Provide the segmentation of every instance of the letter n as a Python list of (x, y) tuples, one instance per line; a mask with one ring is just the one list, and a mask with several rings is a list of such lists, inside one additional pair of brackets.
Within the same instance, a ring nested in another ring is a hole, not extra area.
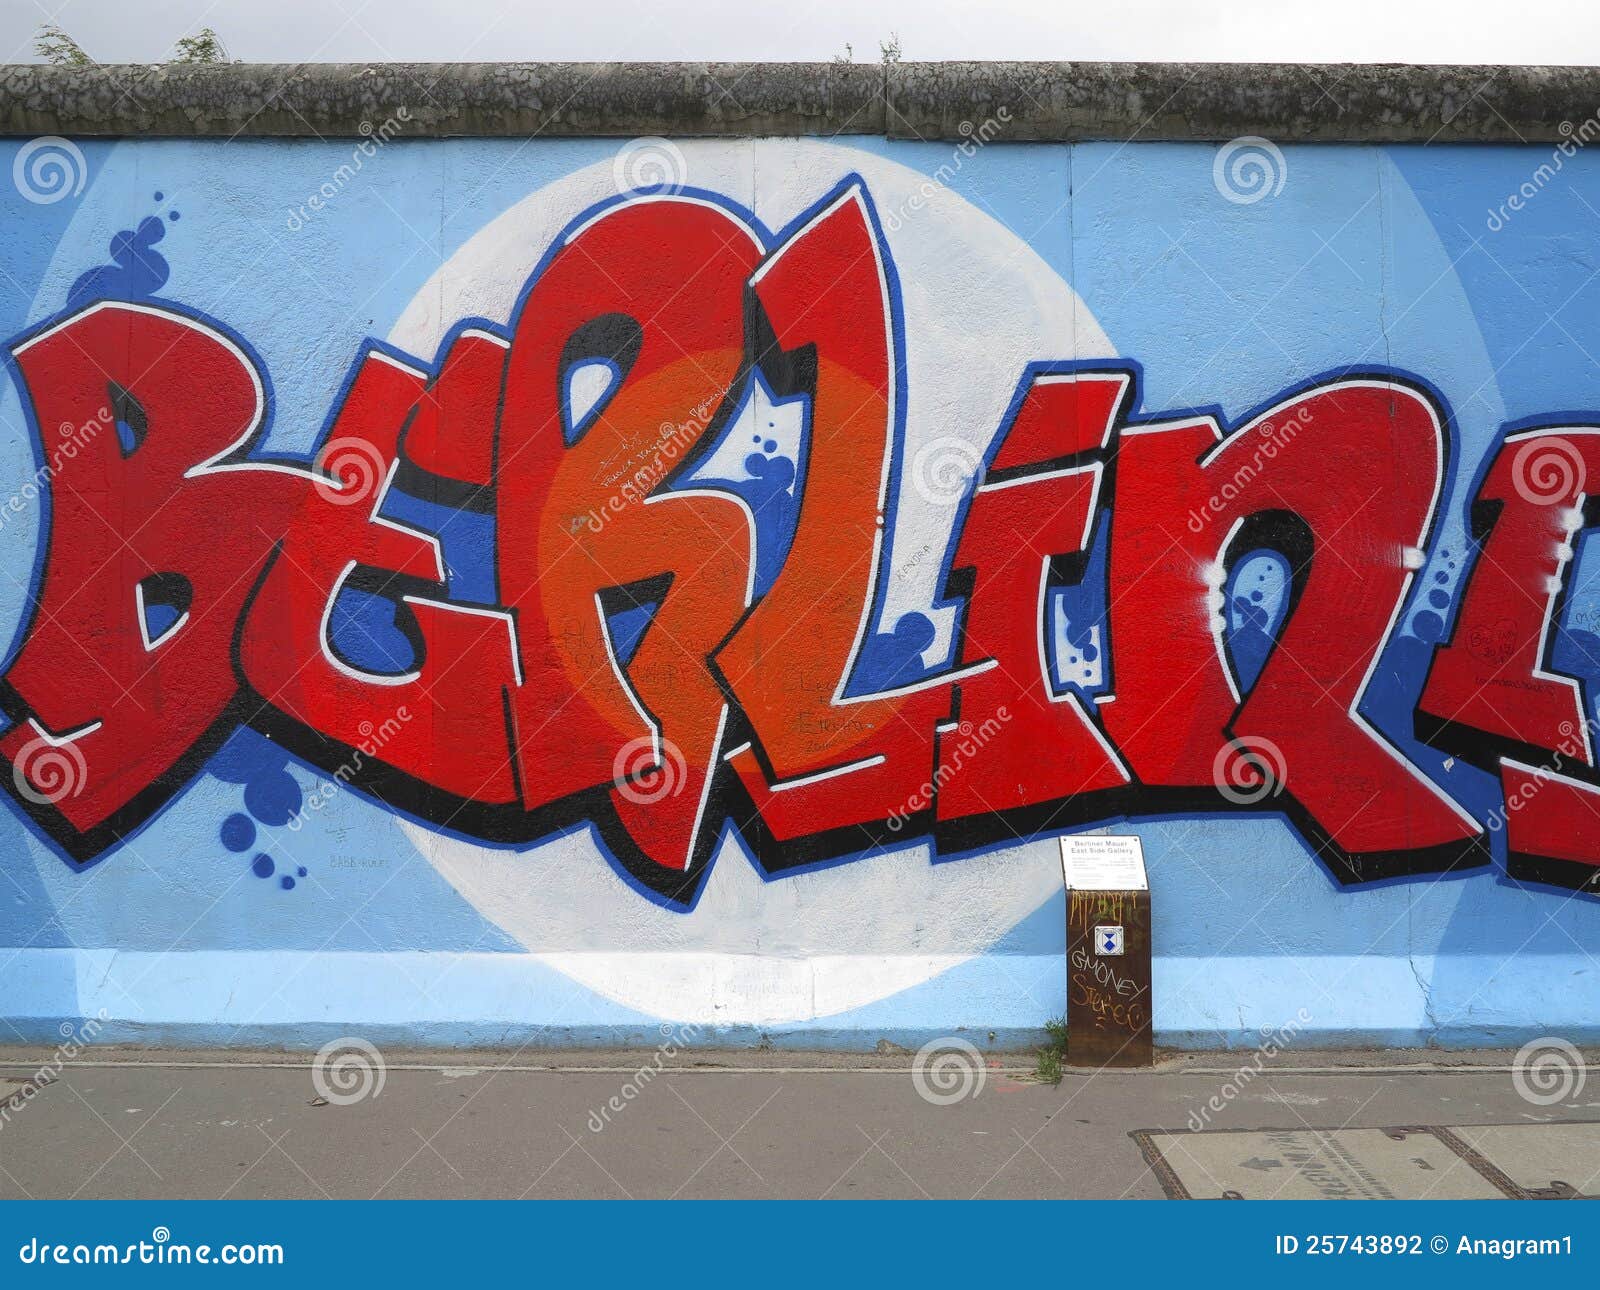
[[(1318, 856), (1341, 881), (1354, 882), (1487, 862), (1481, 827), (1390, 742), (1362, 711), (1363, 698), (1414, 576), (1415, 561), (1432, 525), (1443, 476), (1445, 440), (1441, 414), (1424, 395), (1392, 378), (1352, 376), (1307, 390), (1223, 438), (1210, 418), (1122, 430), (1117, 458), (1110, 566), (1115, 699), (1102, 707), (1110, 734), (1143, 785), (1171, 787), (1179, 800), (1198, 792), (1262, 809), (1288, 809), (1315, 842)], [(1290, 564), (1286, 617), (1253, 685), (1244, 691), (1228, 662), (1224, 597), (1233, 563), (1262, 547), (1277, 551)], [(1209, 518), (1196, 534), (1185, 518), (1197, 512)]]

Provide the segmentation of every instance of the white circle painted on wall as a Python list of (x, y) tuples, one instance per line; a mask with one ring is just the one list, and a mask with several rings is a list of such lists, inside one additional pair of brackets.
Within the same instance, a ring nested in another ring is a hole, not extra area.
[[(613, 1001), (654, 1016), (728, 1025), (780, 1023), (836, 1015), (913, 987), (986, 950), (1061, 888), (1059, 862), (1049, 841), (934, 866), (925, 843), (793, 876), (764, 880), (732, 838), (719, 847), (699, 902), (687, 913), (662, 908), (627, 885), (598, 853), (588, 830), (519, 851), (482, 846), (403, 819), (400, 825), (418, 849), (478, 911), (555, 969)], [(705, 141), (679, 142), (683, 188), (711, 191), (751, 210), (770, 229), (784, 228), (853, 172), (861, 177), (876, 206), (902, 287), (907, 395), (906, 454), (938, 438), (965, 438), (978, 460), (997, 428), (1028, 362), (1114, 355), (1103, 332), (1059, 273), (1018, 233), (925, 174), (861, 149), (808, 140)], [(520, 290), (553, 239), (578, 215), (616, 193), (615, 165), (609, 160), (586, 167), (529, 195), (473, 235), (424, 286), (387, 338), (408, 352), (431, 358), (452, 323), (468, 315), (507, 322)], [(916, 550), (942, 551), (961, 497), (918, 491), (909, 472), (902, 472), (886, 620), (913, 609), (936, 620), (930, 656), (947, 648), (951, 622), (936, 611), (940, 560), (908, 558)], [(1059, 213), (1033, 236), (1043, 245), (1058, 236), (1066, 259), (1066, 225)]]

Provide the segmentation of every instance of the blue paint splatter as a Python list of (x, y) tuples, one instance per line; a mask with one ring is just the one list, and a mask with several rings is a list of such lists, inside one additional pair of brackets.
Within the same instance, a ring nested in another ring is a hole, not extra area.
[(796, 473), (795, 463), (786, 456), (774, 455), (777, 445), (769, 438), (762, 446), (762, 451), (748, 454), (743, 463), (749, 479), (733, 482), (752, 510), (756, 524), (757, 594), (771, 587), (779, 572), (797, 521), (799, 498), (795, 485)]
[(159, 216), (146, 216), (134, 230), (121, 230), (109, 241), (108, 250), (112, 263), (96, 266), (78, 277), (69, 290), (67, 304), (75, 306), (99, 299), (135, 300), (150, 297), (168, 281), (170, 268), (166, 260), (152, 248), (165, 237), (165, 226)]
[(1416, 615), (1411, 625), (1412, 633), (1419, 639), (1425, 642), (1436, 642), (1442, 638), (1444, 627), (1443, 619), (1440, 615), (1431, 611), (1423, 611)]
[(419, 664), (412, 642), (396, 623), (399, 606), (394, 599), (348, 585), (342, 586), (335, 599), (329, 619), (328, 637), (335, 654), (344, 662), (359, 670), (382, 675), (403, 675), (416, 669)]
[(256, 776), (283, 766), (286, 760), (285, 754), (270, 741), (252, 730), (242, 729), (235, 732), (212, 758), (207, 767), (208, 773), (225, 782), (242, 785)]
[(921, 612), (907, 612), (897, 619), (892, 632), (875, 634), (864, 642), (851, 678), (849, 693), (871, 694), (913, 683), (927, 675), (929, 670), (922, 656), (935, 637), (934, 624)]
[(245, 806), (259, 822), (272, 826), (280, 826), (287, 823), (300, 808), (302, 797), (299, 786), (287, 769), (282, 768), (254, 778), (244, 787)]
[(1052, 682), (1057, 693), (1076, 691), (1087, 699), (1107, 689), (1106, 669), (1101, 661), (1101, 645), (1108, 637), (1108, 602), (1109, 520), (1103, 516), (1097, 525), (1082, 576), (1077, 582), (1064, 585), (1053, 592), (1050, 645)]
[[(696, 488), (711, 484), (742, 499), (751, 510), (756, 530), (755, 594), (763, 595), (775, 581), (792, 545), (801, 497), (802, 455), (810, 398), (802, 394), (778, 399), (759, 370), (747, 385), (742, 406), (691, 477), (680, 482), (676, 488)], [(732, 436), (748, 430), (753, 419), (759, 428), (747, 439), (752, 448), (740, 458)]]
[(1286, 612), (1291, 570), (1287, 560), (1275, 550), (1262, 549), (1246, 553), (1232, 567), (1224, 593), (1227, 609), (1224, 632), (1225, 650), (1241, 694), (1246, 693), (1257, 681), (1274, 645)]
[[(219, 825), (219, 836), (229, 851), (244, 852), (256, 843), (260, 826), (275, 827), (288, 823), (302, 806), (302, 791), (288, 768), (288, 755), (274, 743), (250, 729), (236, 730), (206, 767), (212, 775), (223, 782), (242, 785), (246, 814), (237, 812), (228, 815)], [(272, 876), (276, 869), (270, 856), (259, 852), (252, 861), (252, 872), (263, 878)], [(302, 866), (298, 876), (306, 876)]]
[(241, 813), (230, 814), (223, 822), (219, 830), (222, 843), (229, 851), (240, 852), (248, 850), (254, 843), (256, 836), (256, 826), (250, 817)]

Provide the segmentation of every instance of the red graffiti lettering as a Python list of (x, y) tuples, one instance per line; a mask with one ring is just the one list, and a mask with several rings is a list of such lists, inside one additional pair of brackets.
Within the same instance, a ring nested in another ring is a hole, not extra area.
[[(776, 238), (711, 200), (666, 194), (608, 204), (557, 239), (506, 326), (458, 327), (428, 363), (367, 344), (310, 461), (266, 454), (264, 380), (240, 342), (165, 308), (96, 303), (12, 347), (38, 435), (87, 426), (81, 448), (48, 472), (47, 530), (26, 634), (0, 688), (12, 787), (32, 817), (72, 858), (91, 859), (152, 816), (240, 723), (256, 727), (335, 778), (434, 823), (499, 843), (529, 843), (586, 820), (637, 882), (682, 905), (692, 901), (726, 825), (735, 828), (770, 872), (927, 836), (946, 854), (1141, 809), (1283, 810), (1346, 883), (1485, 862), (1485, 829), (1426, 775), (1366, 705), (1437, 517), (1448, 440), (1444, 410), (1419, 386), (1393, 375), (1346, 376), (1291, 395), (1230, 433), (1211, 418), (1142, 419), (1133, 367), (1031, 363), (1001, 425), (962, 427), (951, 441), (977, 468), (957, 498), (920, 496), (904, 444), (938, 434), (904, 422), (906, 367), (896, 274), (866, 189), (853, 179)], [(1579, 683), (1549, 665), (1575, 533), (1589, 524), (1584, 478), (1600, 465), (1600, 430), (1523, 432), (1506, 440), (1475, 503), (1483, 543), (1452, 638), (1438, 649), (1415, 717), (1421, 734), (1501, 774), (1512, 873), (1578, 887), (1600, 866), (1600, 783)], [(1265, 550), (1286, 568), (1282, 609), (1249, 670), (1232, 653), (1225, 599), (1236, 569)], [(892, 573), (901, 525), (938, 525), (944, 561), (927, 614), (901, 612)], [(746, 426), (757, 392), (799, 412), (801, 446), (775, 465), (776, 440)], [(758, 493), (728, 478), (741, 449)], [(1556, 451), (1573, 477), (1534, 473)], [(1110, 992), (1092, 1005), (1116, 1017), (1125, 1004)], [(384, 639), (364, 651), (351, 623)]]
[[(866, 631), (880, 563), (888, 473), (895, 426), (896, 357), (885, 264), (869, 218), (864, 189), (854, 185), (764, 263), (753, 284), (771, 343), (760, 354), (781, 389), (806, 393), (812, 402), (808, 476), (825, 485), (806, 489), (789, 558), (771, 589), (716, 655), (716, 663), (745, 716), (755, 740), (731, 759), (762, 827), (781, 851), (785, 844), (878, 823), (900, 808), (926, 778), (932, 758), (934, 722), (949, 712), (949, 684), (907, 694), (853, 698), (846, 695), (852, 666)], [(803, 846), (792, 854), (798, 860), (814, 858)]]
[[(1398, 752), (1361, 714), (1361, 700), (1411, 581), (1409, 562), (1427, 538), (1441, 481), (1443, 441), (1439, 416), (1422, 394), (1387, 380), (1350, 378), (1280, 404), (1225, 439), (1209, 419), (1123, 432), (1111, 543), (1112, 635), (1117, 699), (1107, 707), (1107, 727), (1142, 784), (1180, 789), (1281, 788), (1302, 811), (1330, 868), (1349, 882), (1487, 859), (1474, 845), (1482, 828)], [(1241, 696), (1223, 655), (1222, 593), (1231, 562), (1261, 546), (1287, 553), (1292, 572), (1288, 614), (1275, 647), (1250, 692)]]
[[(1119, 411), (1132, 384), (1127, 372), (1042, 375), (1030, 386), (973, 499), (954, 559), (956, 587), (966, 587), (967, 611), (960, 662), (973, 670), (960, 681), (959, 725), (940, 734), (940, 766), (953, 768), (939, 784), (937, 803), (940, 820), (981, 817), (1049, 803), (1040, 820), (1066, 824), (1093, 808), (1094, 795), (1129, 784), (1128, 770), (1075, 695), (1054, 693), (1045, 640), (1049, 620), (1047, 592), (1053, 569), (1088, 552), (1103, 483), (1105, 449), (1109, 446)], [(957, 760), (952, 746), (988, 721), (1000, 728), (982, 756)]]
[(1600, 428), (1565, 427), (1519, 433), (1506, 438), (1480, 485), (1471, 516), (1482, 541), (1450, 640), (1437, 649), (1417, 709), (1418, 729), (1429, 741), (1500, 775), (1505, 801), (1503, 816), (1511, 874), (1578, 888), (1600, 880), (1600, 776), (1595, 772), (1594, 724), (1588, 719), (1579, 680), (1556, 672), (1549, 660), (1579, 533), (1600, 519), (1587, 504), (1589, 480), (1600, 479)]
[[(724, 726), (726, 705), (707, 660), (748, 604), (752, 538), (746, 514), (727, 493), (666, 488), (700, 446), (742, 366), (742, 292), (761, 255), (758, 243), (733, 217), (703, 203), (668, 201), (633, 204), (585, 227), (559, 249), (527, 298), (511, 349), (497, 452), (498, 560), (505, 600), (517, 615), (523, 676), (510, 698), (523, 803), (531, 810), (594, 787), (608, 787), (610, 804), (638, 857), (668, 873), (682, 873), (711, 839), (696, 832)], [(614, 382), (582, 424), (566, 425), (562, 408), (569, 369), (600, 359), (615, 369)], [(606, 619), (616, 610), (647, 610), (652, 617), (631, 661), (619, 659)]]
[[(20, 801), (76, 856), (89, 858), (147, 816), (165, 795), (160, 786), (227, 733), (216, 729), (239, 691), (229, 655), (238, 620), (299, 498), (293, 480), (240, 468), (232, 454), (255, 435), (265, 411), (262, 381), (242, 351), (210, 328), (155, 308), (110, 303), (92, 306), (14, 349), (41, 443), (54, 465), (43, 565), (26, 637), (5, 678), (13, 726), (0, 741)], [(71, 456), (51, 452), (60, 437), (82, 445)]]

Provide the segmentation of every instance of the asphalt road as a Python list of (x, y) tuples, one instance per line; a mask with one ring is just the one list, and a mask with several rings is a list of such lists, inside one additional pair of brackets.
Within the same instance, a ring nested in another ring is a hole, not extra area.
[[(1068, 1072), (1058, 1086), (1030, 1082), (1025, 1054), (916, 1074), (909, 1053), (872, 1057), (782, 1054), (348, 1053), (346, 1065), (314, 1067), (312, 1055), (86, 1051), (66, 1060), (43, 1050), (0, 1049), (0, 1165), (0, 1197), (1161, 1197), (1165, 1190), (1134, 1131), (1285, 1131), (1265, 1138), (1209, 1139), (1203, 1145), (1242, 1162), (1250, 1196), (1293, 1185), (1296, 1170), (1323, 1186), (1294, 1143), (1333, 1141), (1310, 1131), (1342, 1131), (1339, 1164), (1384, 1194), (1387, 1166), (1355, 1159), (1374, 1143), (1405, 1159), (1418, 1180), (1391, 1185), (1442, 1196), (1483, 1181), (1430, 1138), (1425, 1152), (1401, 1136), (1352, 1133), (1401, 1126), (1569, 1125), (1600, 1121), (1600, 1063), (1570, 1067), (1558, 1098), (1513, 1079), (1509, 1054), (1295, 1055), (1241, 1079), (1251, 1053), (1169, 1059), (1150, 1072)], [(1164, 1138), (1192, 1194), (1219, 1195), (1236, 1185), (1210, 1157)], [(1600, 1152), (1591, 1152), (1594, 1176), (1579, 1178), (1566, 1133), (1600, 1131), (1563, 1129), (1537, 1151), (1556, 1150), (1571, 1190), (1600, 1192)], [(1494, 1167), (1540, 1180), (1557, 1166), (1521, 1150), (1515, 1136), (1494, 1146)]]

